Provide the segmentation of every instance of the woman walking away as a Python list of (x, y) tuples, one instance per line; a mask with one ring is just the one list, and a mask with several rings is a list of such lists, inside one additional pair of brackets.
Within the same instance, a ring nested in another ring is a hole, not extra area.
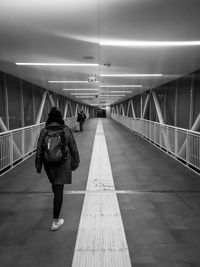
[(66, 126), (63, 119), (60, 111), (55, 107), (53, 107), (48, 115), (48, 118), (46, 122), (46, 127), (41, 130), (38, 141), (36, 154), (35, 161), (35, 165), (37, 173), (41, 173), (42, 165), (43, 165), (50, 182), (52, 186), (52, 190), (54, 195), (53, 206), (53, 220), (51, 228), (52, 231), (58, 230), (64, 223), (64, 219), (59, 217), (62, 205), (63, 199), (63, 194), (64, 184), (71, 184), (72, 176), (72, 170), (78, 168), (80, 160), (79, 159), (79, 155), (76, 143), (71, 130), (68, 126)]

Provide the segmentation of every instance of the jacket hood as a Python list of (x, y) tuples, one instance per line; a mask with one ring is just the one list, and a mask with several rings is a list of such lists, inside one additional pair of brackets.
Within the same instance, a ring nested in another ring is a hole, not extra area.
[(49, 123), (46, 127), (46, 128), (53, 127), (62, 127), (63, 129), (64, 125), (62, 124), (57, 123), (59, 122), (53, 122)]

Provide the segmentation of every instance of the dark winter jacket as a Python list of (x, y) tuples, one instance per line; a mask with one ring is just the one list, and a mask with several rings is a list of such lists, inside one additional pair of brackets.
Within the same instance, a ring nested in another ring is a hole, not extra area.
[(66, 141), (66, 145), (68, 146), (69, 150), (70, 153), (68, 153), (67, 160), (60, 164), (59, 165), (47, 163), (43, 162), (43, 148), (44, 138), (47, 131), (47, 129), (43, 128), (40, 133), (37, 145), (37, 148), (35, 160), (35, 166), (37, 170), (41, 170), (43, 165), (49, 179), (51, 183), (58, 184), (70, 184), (72, 181), (71, 159), (71, 155), (72, 156), (74, 160), (78, 165), (80, 161), (79, 159), (79, 155), (76, 143), (72, 134), (71, 129), (67, 126), (59, 124), (56, 122), (52, 122), (46, 127), (56, 130), (64, 129)]
[(82, 112), (81, 111), (78, 115), (77, 120), (77, 122), (81, 122), (84, 123), (86, 118), (86, 115)]

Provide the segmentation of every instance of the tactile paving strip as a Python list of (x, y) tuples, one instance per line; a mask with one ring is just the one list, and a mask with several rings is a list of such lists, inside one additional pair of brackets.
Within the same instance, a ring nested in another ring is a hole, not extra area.
[(131, 265), (130, 258), (123, 225), (118, 202), (115, 190), (109, 158), (103, 128), (102, 121), (99, 119), (96, 132), (93, 149), (87, 185), (80, 222), (75, 248), (72, 267), (130, 267)]

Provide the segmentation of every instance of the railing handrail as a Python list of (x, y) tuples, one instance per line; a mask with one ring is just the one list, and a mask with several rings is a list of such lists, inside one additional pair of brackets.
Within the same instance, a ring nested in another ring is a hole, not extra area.
[[(22, 162), (27, 158), (31, 156), (35, 152), (37, 145), (37, 140), (39, 136), (41, 129), (45, 127), (45, 122), (37, 124), (28, 126), (0, 133), (0, 177), (6, 172), (12, 169), (13, 167)], [(66, 124), (72, 129), (74, 127), (78, 124), (77, 119), (77, 115), (72, 117), (66, 118), (64, 120)]]
[[(41, 123), (32, 125), (31, 125), (15, 129), (7, 131), (5, 131), (0, 133), (0, 136), (3, 135), (16, 132), (19, 131), (20, 131), (31, 128), (44, 124), (46, 123), (44, 122)], [(77, 115), (75, 116), (69, 117), (64, 119), (64, 121), (69, 120), (73, 118), (77, 117)]]
[(141, 118), (135, 118), (124, 115), (123, 115), (112, 113), (112, 115), (116, 115), (118, 116), (125, 117), (132, 120), (141, 120), (156, 124), (168, 127), (179, 130), (186, 132), (192, 133), (195, 134), (200, 135), (200, 132), (195, 131), (188, 129), (174, 126), (167, 124), (162, 124), (158, 122), (153, 121)]
[(130, 118), (130, 117), (118, 114), (113, 113), (111, 116), (114, 120), (128, 128), (134, 132), (151, 141), (155, 145), (163, 149), (167, 153), (174, 158), (178, 160), (180, 159), (188, 167), (199, 174), (200, 172), (200, 156), (199, 152), (200, 146), (200, 133), (198, 132), (186, 129), (151, 121), (144, 119), (139, 118), (139, 119)]

